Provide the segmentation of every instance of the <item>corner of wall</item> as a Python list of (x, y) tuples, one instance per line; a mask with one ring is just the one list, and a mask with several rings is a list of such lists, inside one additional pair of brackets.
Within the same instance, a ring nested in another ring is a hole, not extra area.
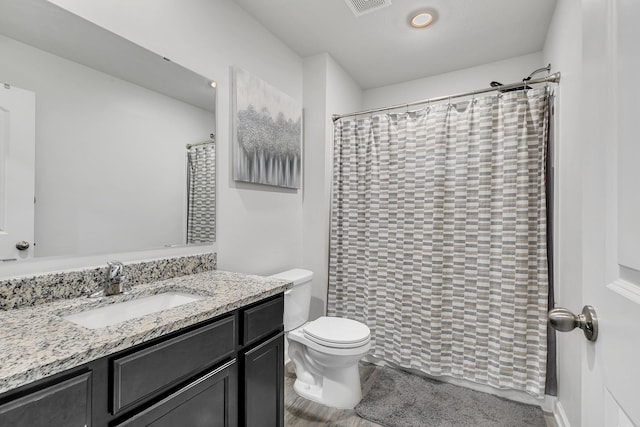
[(362, 91), (353, 78), (326, 52), (304, 59), (303, 67), (304, 71), (303, 86), (305, 118), (304, 143), (304, 185), (303, 208), (303, 267), (314, 272), (310, 318), (316, 318), (326, 313), (326, 300), (328, 281), (328, 271), (330, 220), (330, 207), (333, 135), (331, 114), (359, 110), (361, 106)]

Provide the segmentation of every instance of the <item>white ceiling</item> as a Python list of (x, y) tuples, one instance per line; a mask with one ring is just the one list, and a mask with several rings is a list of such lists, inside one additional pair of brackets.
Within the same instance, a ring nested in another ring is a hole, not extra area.
[[(556, 0), (391, 0), (392, 4), (356, 18), (343, 0), (233, 0), (302, 57), (328, 52), (356, 81), (364, 89), (378, 87), (501, 60), (542, 50)], [(419, 30), (411, 28), (408, 24), (409, 17), (413, 12), (426, 9), (435, 12), (436, 18), (432, 26)]]

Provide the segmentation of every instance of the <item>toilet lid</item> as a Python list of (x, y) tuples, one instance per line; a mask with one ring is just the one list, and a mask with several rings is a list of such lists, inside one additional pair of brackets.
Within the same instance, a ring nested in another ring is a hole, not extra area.
[(304, 335), (309, 339), (319, 344), (331, 347), (336, 347), (351, 348), (366, 344), (370, 337), (370, 329), (363, 323), (349, 319), (334, 317), (321, 317), (307, 324), (303, 328)]

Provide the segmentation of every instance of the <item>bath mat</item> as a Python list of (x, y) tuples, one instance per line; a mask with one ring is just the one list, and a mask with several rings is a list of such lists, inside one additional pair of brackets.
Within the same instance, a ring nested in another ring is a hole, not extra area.
[(545, 427), (544, 417), (541, 408), (508, 400), (492, 395), (410, 374), (399, 370), (383, 367), (369, 390), (354, 410), (361, 417), (387, 427)]

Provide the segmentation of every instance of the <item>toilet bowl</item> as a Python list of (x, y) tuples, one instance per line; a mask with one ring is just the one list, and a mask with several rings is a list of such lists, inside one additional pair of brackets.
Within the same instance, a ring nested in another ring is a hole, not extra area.
[[(289, 345), (289, 356), (294, 365), (297, 378), (294, 384), (295, 392), (305, 398), (329, 406), (342, 409), (352, 409), (362, 398), (361, 386), (358, 366), (358, 362), (366, 355), (370, 348), (370, 329), (363, 324), (349, 319), (330, 317), (321, 317), (313, 321), (305, 324), (287, 333), (287, 338)], [(321, 334), (312, 335), (307, 331), (321, 329)], [(343, 339), (345, 332), (351, 332), (352, 336), (350, 340)]]
[(288, 280), (294, 282), (294, 287), (285, 292), (284, 322), (288, 348), (288, 355), (293, 363), (297, 379), (294, 384), (294, 390), (298, 395), (318, 403), (340, 409), (352, 409), (362, 398), (358, 363), (370, 349), (370, 329), (362, 323), (351, 319), (324, 316), (312, 321), (308, 321), (312, 272), (306, 270), (294, 269), (270, 277)]

